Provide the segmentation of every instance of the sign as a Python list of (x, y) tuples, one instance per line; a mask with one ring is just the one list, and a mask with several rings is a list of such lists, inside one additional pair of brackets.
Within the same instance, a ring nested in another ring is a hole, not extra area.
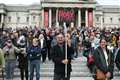
[(75, 17), (74, 10), (70, 9), (59, 9), (58, 14), (59, 21), (65, 22), (70, 21), (74, 21)]

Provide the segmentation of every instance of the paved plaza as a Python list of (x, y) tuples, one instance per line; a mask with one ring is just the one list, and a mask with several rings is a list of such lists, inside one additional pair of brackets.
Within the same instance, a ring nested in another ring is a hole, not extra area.
[[(93, 78), (89, 77), (71, 77), (71, 80), (93, 80)], [(40, 80), (53, 80), (53, 77), (41, 77)], [(120, 80), (120, 77), (116, 77), (111, 80)], [(19, 78), (15, 78), (12, 80), (22, 80)], [(36, 80), (35, 77), (34, 80)], [(0, 80), (2, 80), (1, 78)], [(5, 79), (4, 78), (4, 80), (5, 80)]]

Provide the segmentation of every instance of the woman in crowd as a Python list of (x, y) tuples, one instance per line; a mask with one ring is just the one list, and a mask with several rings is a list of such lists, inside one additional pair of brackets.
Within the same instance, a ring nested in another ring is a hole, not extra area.
[(113, 78), (114, 63), (114, 58), (113, 53), (112, 53), (108, 50), (106, 46), (107, 44), (106, 40), (103, 38), (102, 37), (99, 43), (99, 47), (97, 48), (96, 49), (94, 55), (94, 59), (96, 68), (95, 72), (96, 70), (95, 74), (96, 74), (95, 80), (107, 80), (105, 79), (109, 80)]
[(40, 34), (39, 37), (39, 41), (41, 49), (42, 59), (43, 64), (46, 60), (47, 54), (47, 45), (43, 34)]

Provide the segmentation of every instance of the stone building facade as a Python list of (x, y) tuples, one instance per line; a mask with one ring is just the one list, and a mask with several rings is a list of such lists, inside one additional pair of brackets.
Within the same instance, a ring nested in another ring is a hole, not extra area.
[(35, 27), (33, 26), (40, 27), (52, 27), (59, 26), (63, 25), (63, 22), (68, 22), (66, 23), (72, 26), (86, 26), (90, 27), (93, 26), (102, 28), (105, 27), (120, 27), (120, 6), (112, 5), (100, 5), (94, 0), (42, 0), (40, 4), (24, 5), (14, 5), (0, 4), (0, 26), (16, 28), (23, 27), (30, 27), (28, 26)]

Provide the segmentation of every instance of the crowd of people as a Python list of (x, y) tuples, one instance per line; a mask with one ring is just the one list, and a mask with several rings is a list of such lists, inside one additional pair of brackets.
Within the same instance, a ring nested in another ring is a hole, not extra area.
[[(71, 61), (78, 57), (79, 57), (80, 54), (87, 58), (87, 66), (89, 69), (95, 80), (104, 80), (108, 79), (109, 80), (113, 78), (114, 66), (115, 62), (117, 67), (120, 71), (120, 29), (118, 28), (114, 28), (106, 29), (108, 28), (101, 29), (94, 27), (86, 27), (80, 28), (82, 27), (73, 27), (67, 26), (67, 31), (65, 34), (65, 27), (50, 28), (42, 29), (35, 27), (34, 29), (26, 27), (25, 28), (12, 30), (13, 29), (0, 29), (0, 67), (5, 69), (6, 75), (5, 79), (10, 80), (14, 79), (14, 70), (16, 67), (17, 61), (18, 63), (17, 67), (20, 69), (21, 80), (24, 80), (24, 76), (26, 80), (33, 80), (34, 74), (35, 71), (36, 73), (36, 80), (40, 79), (40, 66), (41, 64), (46, 62), (46, 59), (51, 60), (52, 60), (55, 65), (54, 66), (54, 80), (70, 80), (71, 71), (72, 71)], [(102, 75), (104, 76), (99, 76), (100, 73), (104, 74)], [(30, 70), (30, 75), (29, 73)]]

